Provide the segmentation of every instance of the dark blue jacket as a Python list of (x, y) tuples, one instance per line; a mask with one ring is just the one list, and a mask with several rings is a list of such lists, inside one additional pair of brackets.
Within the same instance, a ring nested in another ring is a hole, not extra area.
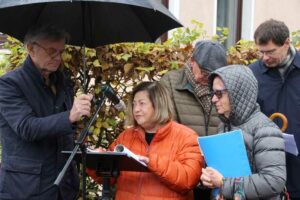
[(52, 92), (51, 88), (46, 85), (41, 75), (28, 56), (22, 67), (18, 69), (8, 73), (0, 78), (0, 129), (2, 148), (2, 161), (0, 181), (0, 199), (28, 199), (32, 200), (39, 199), (57, 199), (61, 192), (63, 199), (75, 199), (77, 195), (79, 187), (79, 180), (77, 171), (73, 163), (66, 174), (59, 188), (53, 185), (58, 174), (64, 165), (67, 158), (60, 153), (63, 150), (71, 150), (73, 147), (74, 126), (69, 122), (69, 110), (71, 109), (73, 100), (73, 90), (72, 85), (65, 77), (62, 72), (58, 71), (52, 74), (50, 79), (56, 87), (56, 95)]
[[(258, 81), (259, 85), (259, 89), (258, 102), (260, 106), (263, 113), (269, 116), (275, 112), (279, 112), (284, 114), (288, 120), (288, 127), (286, 132), (294, 135), (299, 151), (300, 149), (300, 53), (297, 52), (294, 60), (291, 65), (289, 70), (284, 79), (281, 78), (280, 74), (277, 69), (270, 69), (265, 66), (261, 60), (254, 63), (249, 66), (252, 70)], [(291, 154), (287, 153), (286, 157), (287, 165), (287, 187), (292, 197), (300, 198), (300, 156), (297, 157)], [(280, 127), (282, 127), (282, 122), (278, 118), (273, 121)]]

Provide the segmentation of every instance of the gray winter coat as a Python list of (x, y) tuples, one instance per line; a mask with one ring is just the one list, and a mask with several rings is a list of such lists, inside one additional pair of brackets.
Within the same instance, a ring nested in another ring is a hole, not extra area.
[[(243, 186), (246, 199), (250, 200), (275, 200), (279, 199), (279, 195), (284, 189), (286, 178), (286, 173), (284, 143), (281, 132), (275, 124), (271, 121), (261, 112), (259, 107), (256, 102), (258, 93), (258, 88), (257, 81), (250, 69), (244, 66), (232, 65), (215, 70), (210, 77), (210, 86), (215, 76), (219, 76), (222, 80), (228, 92), (232, 111), (228, 119), (221, 117), (223, 122), (220, 127), (220, 131), (223, 132), (232, 130), (241, 129), (243, 134), (245, 144), (250, 165), (253, 174), (244, 178)], [(225, 178), (221, 191), (226, 199), (233, 199), (235, 184), (234, 178)]]
[(161, 78), (161, 82), (167, 87), (171, 95), (173, 102), (175, 110), (175, 115), (174, 120), (191, 128), (197, 132), (199, 136), (211, 135), (217, 133), (217, 128), (220, 122), (220, 120), (214, 108), (213, 107), (209, 117), (205, 117), (203, 109), (199, 100), (194, 93), (186, 77), (184, 72), (184, 68), (180, 68), (182, 69), (170, 71)]

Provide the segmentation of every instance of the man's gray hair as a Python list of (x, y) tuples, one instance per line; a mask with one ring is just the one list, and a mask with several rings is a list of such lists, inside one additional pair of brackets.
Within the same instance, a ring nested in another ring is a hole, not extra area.
[(44, 39), (55, 41), (61, 40), (64, 39), (66, 43), (67, 42), (69, 41), (70, 35), (65, 31), (64, 30), (57, 27), (56, 26), (47, 24), (48, 25), (37, 25), (31, 28), (27, 33), (24, 38), (24, 45), (32, 43), (37, 42)]

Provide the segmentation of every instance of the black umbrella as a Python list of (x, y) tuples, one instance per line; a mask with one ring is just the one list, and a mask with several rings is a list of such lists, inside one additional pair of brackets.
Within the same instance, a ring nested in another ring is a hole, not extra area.
[[(68, 44), (92, 48), (103, 45), (121, 42), (154, 42), (160, 35), (173, 28), (181, 26), (175, 17), (160, 3), (156, 0), (64, 0), (0, 0), (0, 31), (16, 38), (22, 41), (29, 28), (37, 24), (51, 24), (64, 29), (72, 36)], [(85, 59), (85, 55), (83, 55), (83, 68), (84, 82), (83, 87), (86, 92), (87, 86), (87, 75)]]
[(66, 30), (71, 36), (69, 44), (77, 46), (86, 46), (92, 48), (102, 45), (123, 42), (154, 42), (160, 36), (168, 30), (181, 26), (175, 17), (160, 3), (156, 0), (65, 0), (0, 0), (0, 31), (16, 38), (22, 41), (29, 28), (38, 23), (53, 24)]
[[(51, 24), (64, 29), (71, 35), (71, 39), (68, 44), (79, 46), (84, 46), (92, 48), (102, 45), (123, 42), (153, 42), (162, 34), (171, 29), (181, 26), (174, 16), (160, 3), (156, 0), (62, 0), (0, 0), (0, 32), (10, 35), (22, 41), (29, 28), (37, 24)], [(58, 185), (65, 172), (79, 147), (79, 143), (83, 143), (84, 139), (76, 145), (64, 168), (55, 182)], [(83, 196), (85, 199), (85, 173), (83, 173)], [(85, 61), (84, 64), (84, 76), (87, 77)], [(86, 78), (84, 78), (84, 84), (85, 92), (87, 87)], [(87, 131), (83, 134), (82, 138), (86, 137)], [(83, 172), (85, 171), (85, 167), (83, 167)]]

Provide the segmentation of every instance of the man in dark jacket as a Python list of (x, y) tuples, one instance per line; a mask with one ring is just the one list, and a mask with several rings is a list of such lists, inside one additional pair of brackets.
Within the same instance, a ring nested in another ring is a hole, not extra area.
[(79, 178), (73, 162), (63, 178), (59, 188), (53, 184), (58, 174), (64, 165), (67, 158), (61, 154), (61, 150), (71, 150), (73, 147), (73, 140), (75, 129), (73, 123), (79, 120), (82, 116), (86, 116), (90, 114), (90, 102), (93, 96), (87, 95), (82, 95), (78, 97), (73, 101), (73, 86), (60, 68), (61, 62), (61, 57), (67, 37), (65, 32), (52, 26), (37, 26), (28, 32), (25, 38), (24, 43), (28, 52), (28, 56), (21, 68), (10, 72), (0, 78), (0, 128), (2, 148), (2, 161), (0, 181), (0, 199), (28, 199), (33, 200), (37, 199), (50, 200), (71, 200), (76, 198), (79, 188)]
[[(196, 43), (192, 56), (186, 64), (180, 69), (171, 71), (167, 73), (162, 77), (161, 81), (168, 89), (172, 98), (175, 110), (175, 120), (191, 128), (197, 132), (199, 136), (205, 136), (215, 134), (217, 133), (217, 128), (220, 122), (217, 114), (211, 103), (210, 91), (208, 87), (208, 79), (209, 73), (223, 66), (227, 65), (226, 52), (220, 43), (212, 41), (200, 41)], [(195, 190), (195, 199), (209, 199), (210, 194), (210, 190), (202, 190), (200, 193), (199, 190)]]
[[(268, 116), (276, 112), (280, 112), (286, 116), (288, 120), (288, 127), (286, 132), (294, 135), (294, 137), (299, 149), (300, 145), (300, 125), (299, 121), (300, 117), (300, 67), (300, 53), (291, 45), (289, 35), (289, 29), (283, 22), (271, 19), (262, 23), (256, 30), (254, 35), (254, 39), (257, 46), (258, 50), (261, 55), (261, 59), (249, 66), (258, 80), (259, 88), (258, 102), (260, 105), (262, 112)], [(292, 199), (300, 199), (300, 170), (300, 158), (286, 152), (287, 178), (287, 188)], [(273, 121), (280, 127), (282, 127), (282, 120), (277, 119)]]

